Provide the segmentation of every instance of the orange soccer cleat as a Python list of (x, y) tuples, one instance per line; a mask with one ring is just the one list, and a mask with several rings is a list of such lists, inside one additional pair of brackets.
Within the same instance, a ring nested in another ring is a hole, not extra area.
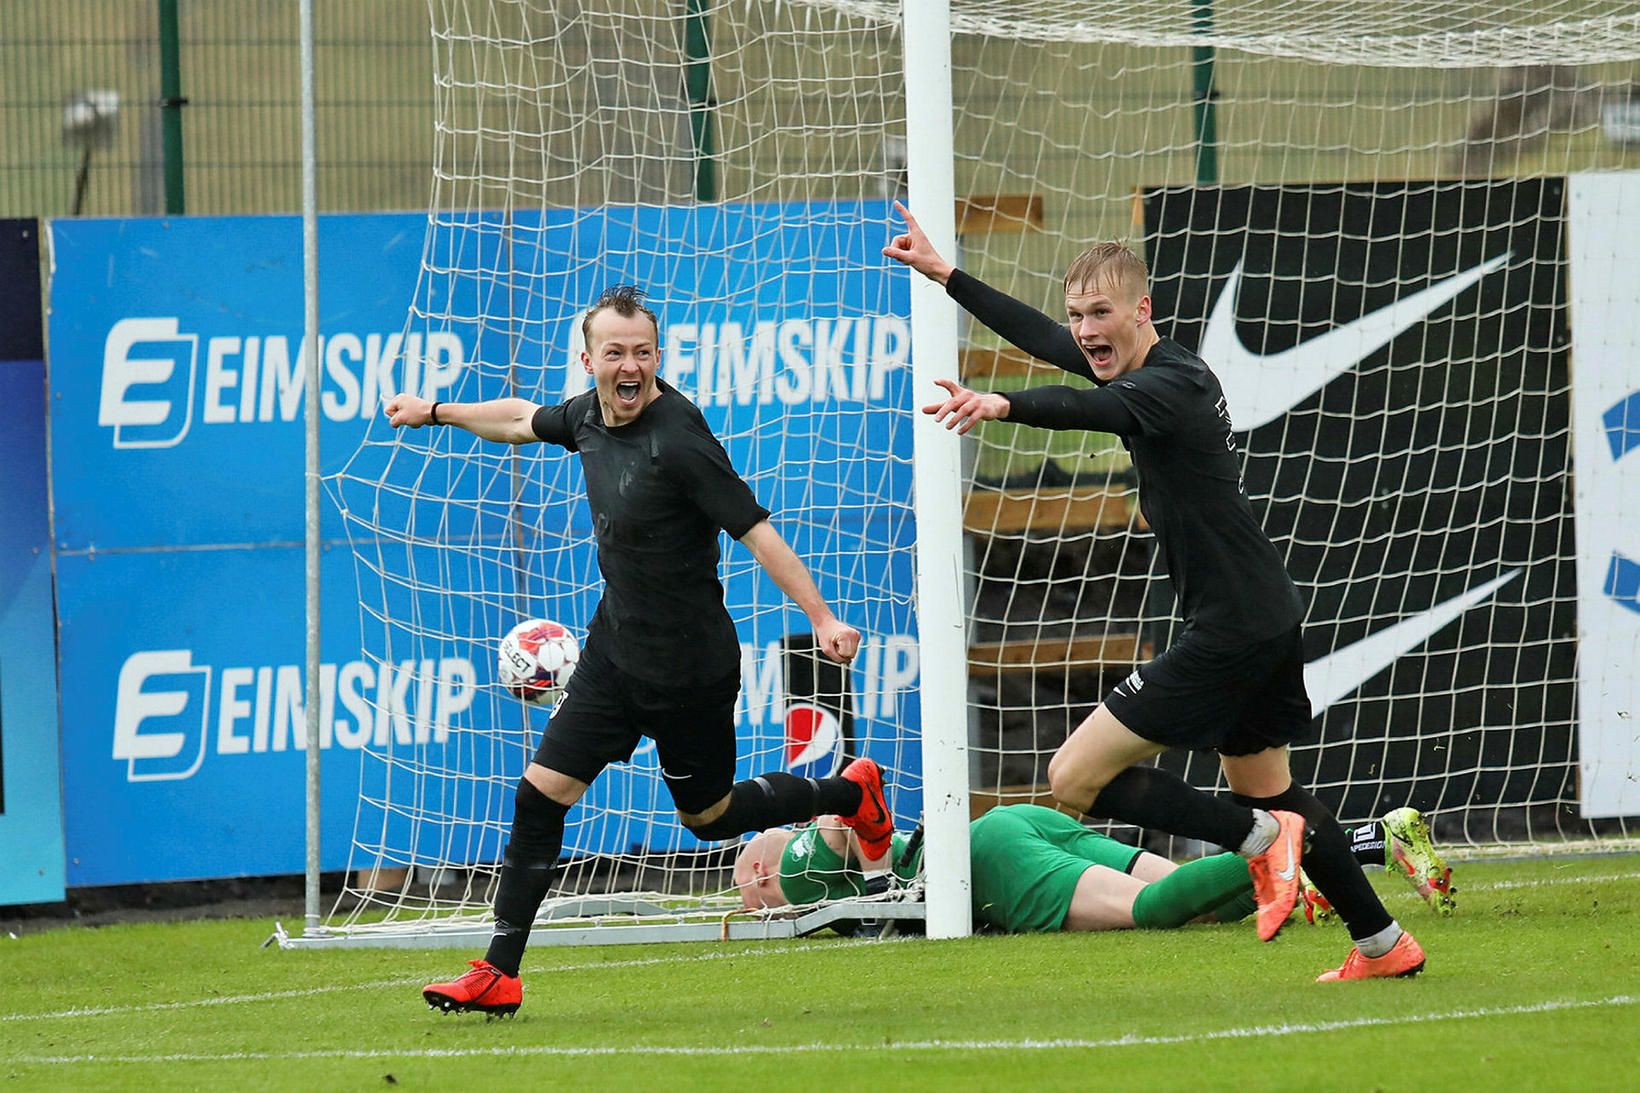
[(1257, 902), (1257, 928), (1261, 942), (1273, 939), (1284, 925), (1298, 900), (1300, 888), (1299, 866), (1301, 861), (1305, 831), (1304, 819), (1292, 812), (1278, 810), (1271, 813), (1279, 825), (1275, 840), (1265, 851), (1247, 860)]
[(841, 777), (859, 784), (861, 791), (860, 805), (852, 815), (841, 818), (844, 824), (852, 828), (858, 837), (862, 852), (868, 860), (874, 861), (882, 858), (892, 850), (893, 821), (884, 799), (881, 767), (868, 757), (853, 760), (841, 773)]
[(1417, 974), (1423, 969), (1426, 959), (1425, 953), (1410, 933), (1404, 931), (1389, 952), (1377, 958), (1366, 957), (1353, 946), (1341, 967), (1323, 972), (1315, 981), (1322, 982), (1390, 977), (1409, 977)]
[(521, 979), (517, 976), (508, 976), (485, 960), (471, 960), (473, 970), (450, 982), (430, 984), (423, 988), (423, 996), (429, 1006), (447, 1013), (477, 1011), (493, 1016), (514, 1015), (521, 1004)]

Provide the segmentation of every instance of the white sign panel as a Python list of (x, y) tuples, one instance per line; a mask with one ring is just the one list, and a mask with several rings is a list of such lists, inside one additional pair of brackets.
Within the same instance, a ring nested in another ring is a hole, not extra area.
[(1581, 806), (1584, 818), (1640, 815), (1640, 559), (1640, 173), (1573, 176), (1569, 189), (1570, 306), (1574, 338), (1572, 379), (1578, 591)]

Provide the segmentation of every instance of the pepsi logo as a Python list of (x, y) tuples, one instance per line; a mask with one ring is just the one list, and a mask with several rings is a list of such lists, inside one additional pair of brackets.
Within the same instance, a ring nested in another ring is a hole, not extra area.
[(808, 776), (826, 777), (834, 773), (841, 755), (842, 734), (839, 719), (830, 711), (813, 704), (798, 703), (788, 707), (785, 717), (785, 745), (787, 768), (795, 772), (800, 768), (815, 767), (820, 769), (803, 771)]

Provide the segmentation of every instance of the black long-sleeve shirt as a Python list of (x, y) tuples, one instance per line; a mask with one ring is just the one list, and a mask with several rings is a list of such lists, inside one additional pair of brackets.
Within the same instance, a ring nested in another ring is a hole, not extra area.
[(661, 393), (636, 419), (616, 428), (604, 425), (595, 388), (558, 405), (539, 408), (531, 421), (536, 437), (580, 454), (596, 539), (598, 563), (606, 584), (588, 631), (612, 662), (635, 677), (660, 684), (712, 681), (738, 672), (741, 652), (719, 577), (719, 528), (738, 539), (769, 515), (740, 476), (694, 404), (663, 381), (657, 380)]
[[(1253, 515), (1241, 479), (1239, 458), (1226, 403), (1218, 379), (1201, 359), (1165, 337), (1150, 348), (1141, 366), (1093, 389), (1053, 386), (1008, 393), (1010, 422), (1055, 429), (1083, 429), (1117, 434), (1130, 452), (1139, 480), (1139, 506), (1156, 538), (1186, 622), (1207, 634), (1229, 640), (1256, 640), (1281, 634), (1303, 619), (1303, 603), (1276, 550)], [(1069, 329), (1035, 309), (957, 271), (947, 285), (948, 293), (989, 328), (1031, 355), (1098, 383)]]

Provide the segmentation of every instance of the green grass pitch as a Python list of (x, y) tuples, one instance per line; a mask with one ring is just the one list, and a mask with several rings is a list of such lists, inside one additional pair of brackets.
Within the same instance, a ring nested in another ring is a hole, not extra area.
[(1342, 928), (1294, 923), (1271, 945), (1257, 944), (1250, 926), (1196, 926), (1174, 932), (863, 942), (821, 938), (792, 943), (538, 949), (526, 956), (524, 1006), (515, 1020), (433, 1013), (419, 999), (420, 984), (456, 973), (469, 954), (450, 950), (260, 951), (273, 923), (259, 920), (60, 929), (0, 942), (0, 1088), (251, 1089), (888, 1089), (1441, 1089), (1635, 1089), (1640, 1071), (1640, 856), (1461, 863), (1458, 915), (1440, 921), (1394, 878), (1375, 877), (1391, 909), (1431, 953), (1427, 972), (1413, 980), (1324, 985), (1310, 981), (1348, 949)]

